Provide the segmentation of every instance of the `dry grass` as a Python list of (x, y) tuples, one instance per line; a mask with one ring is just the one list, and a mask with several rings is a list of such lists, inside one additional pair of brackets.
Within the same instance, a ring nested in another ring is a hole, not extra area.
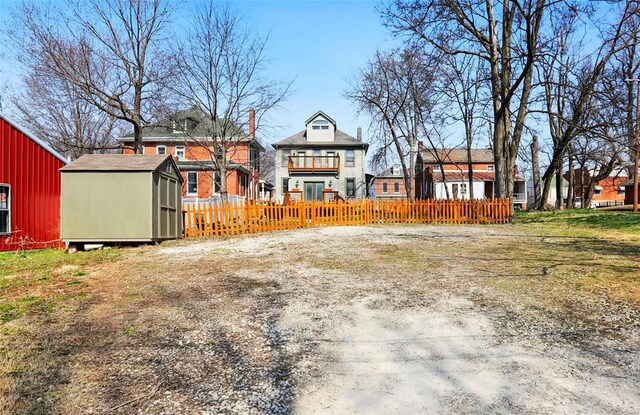
[[(555, 341), (576, 341), (588, 348), (603, 337), (624, 343), (638, 338), (640, 315), (640, 244), (635, 235), (616, 232), (612, 236), (593, 229), (578, 229), (572, 237), (556, 225), (518, 224), (510, 226), (461, 227), (397, 226), (371, 228), (370, 235), (345, 229), (341, 236), (325, 239), (314, 229), (216, 240), (204, 250), (198, 242), (186, 241), (151, 247), (81, 253), (70, 256), (52, 250), (0, 262), (0, 331), (0, 412), (32, 414), (85, 414), (90, 407), (97, 414), (125, 401), (141, 398), (119, 411), (183, 413), (211, 409), (237, 413), (290, 411), (296, 384), (313, 370), (304, 366), (304, 355), (313, 352), (313, 338), (326, 330), (325, 321), (312, 316), (300, 334), (280, 321), (282, 311), (293, 299), (309, 301), (310, 307), (329, 310), (364, 296), (379, 296), (379, 306), (391, 305), (395, 308), (426, 307), (442, 296), (464, 295), (496, 317), (505, 330)], [(198, 251), (198, 255), (162, 253), (173, 248)], [(258, 238), (264, 248), (255, 253), (252, 238)], [(239, 401), (238, 407), (224, 409), (223, 404)], [(304, 235), (303, 243), (294, 235)]]

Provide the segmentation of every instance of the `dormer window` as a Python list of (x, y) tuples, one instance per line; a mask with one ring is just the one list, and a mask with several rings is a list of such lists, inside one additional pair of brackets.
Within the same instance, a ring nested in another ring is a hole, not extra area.
[(328, 130), (329, 128), (329, 122), (325, 120), (314, 120), (312, 124), (312, 129), (317, 130)]

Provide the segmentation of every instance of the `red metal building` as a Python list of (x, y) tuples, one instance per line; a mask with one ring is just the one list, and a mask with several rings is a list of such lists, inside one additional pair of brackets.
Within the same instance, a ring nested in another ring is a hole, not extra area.
[(60, 239), (60, 200), (61, 182), (59, 169), (67, 163), (64, 157), (54, 151), (41, 141), (28, 134), (0, 114), (0, 251), (23, 249), (31, 249), (64, 246)]

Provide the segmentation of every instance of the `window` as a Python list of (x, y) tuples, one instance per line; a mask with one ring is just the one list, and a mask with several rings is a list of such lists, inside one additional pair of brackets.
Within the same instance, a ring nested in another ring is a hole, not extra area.
[(328, 130), (329, 128), (328, 123), (329, 125), (329, 122), (325, 120), (317, 120), (313, 121), (312, 129), (317, 130), (321, 129), (324, 130)]
[(399, 193), (400, 191), (400, 186), (399, 182), (394, 182), (394, 193)]
[(283, 178), (282, 181), (282, 192), (283, 194), (287, 192), (288, 192), (289, 182), (289, 178)]
[(314, 156), (319, 157), (321, 156), (321, 150), (317, 149), (316, 149), (314, 151), (313, 150)]
[(346, 180), (346, 196), (349, 197), (355, 197), (355, 179), (351, 178), (350, 178)]
[(346, 166), (354, 166), (355, 164), (355, 153), (353, 149), (348, 149), (346, 152)]
[(382, 192), (384, 193), (388, 193), (388, 184), (387, 182), (383, 182), (382, 187)]
[(214, 175), (214, 180), (213, 187), (214, 193), (219, 193), (221, 188), (220, 172), (215, 172)]
[(11, 234), (11, 210), (10, 189), (10, 185), (0, 184), (0, 235), (5, 234)]
[(596, 187), (594, 190), (594, 195), (600, 195), (602, 190), (601, 188)]
[(157, 147), (156, 145), (156, 154), (166, 154), (166, 146), (162, 145), (158, 145)]
[(460, 191), (461, 195), (465, 195), (467, 192), (467, 185), (466, 183), (462, 183), (460, 186)]
[(625, 188), (622, 186), (618, 186), (617, 190), (617, 194), (620, 195), (624, 195), (625, 193)]
[(452, 192), (453, 198), (457, 198), (458, 196), (459, 185), (457, 184), (452, 184)]
[(441, 171), (440, 165), (434, 165), (433, 167), (433, 171), (436, 172), (437, 172)]
[(488, 165), (487, 167), (487, 171), (490, 172), (494, 172), (495, 168), (494, 165)]
[(281, 165), (282, 167), (286, 167), (288, 166), (289, 156), (291, 155), (291, 151), (289, 150), (282, 150), (282, 160)]
[(253, 169), (257, 171), (260, 171), (260, 162), (259, 151), (256, 149), (250, 149), (250, 164)]
[(175, 151), (175, 155), (178, 159), (179, 160), (185, 159), (185, 147), (183, 146), (176, 146)]
[(187, 194), (198, 194), (198, 173), (196, 172), (187, 172)]

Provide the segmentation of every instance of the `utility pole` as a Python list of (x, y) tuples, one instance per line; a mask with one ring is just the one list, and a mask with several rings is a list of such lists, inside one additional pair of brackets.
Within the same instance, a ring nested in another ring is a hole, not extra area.
[(633, 207), (633, 211), (636, 215), (638, 212), (638, 197), (639, 189), (638, 185), (639, 181), (638, 174), (640, 154), (640, 78), (634, 78), (632, 79), (626, 79), (626, 82), (636, 82), (638, 87), (637, 96), (637, 116), (636, 137), (635, 148), (634, 173), (633, 190), (634, 188)]

